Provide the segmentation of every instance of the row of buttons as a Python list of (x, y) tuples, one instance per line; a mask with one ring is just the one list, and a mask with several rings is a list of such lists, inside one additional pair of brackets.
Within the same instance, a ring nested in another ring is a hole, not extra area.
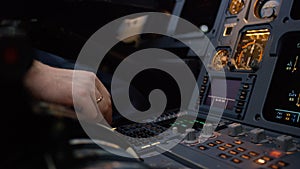
[[(283, 161), (279, 161), (275, 163), (268, 166), (268, 167), (273, 169), (277, 169), (288, 166), (288, 163), (287, 163)], [(273, 160), (272, 158), (265, 156), (262, 157), (255, 160), (254, 161), (256, 164), (263, 165), (272, 160)]]
[(248, 94), (248, 89), (249, 91), (250, 85), (248, 84), (243, 84), (242, 89), (239, 96), (237, 103), (237, 108), (236, 106), (235, 111), (237, 114), (241, 114), (244, 108), (246, 99)]
[(208, 76), (204, 76), (202, 83), (202, 85), (200, 89), (200, 94), (198, 102), (198, 104), (201, 104), (204, 97), (204, 94), (207, 87), (208, 81), (209, 80)]
[[(260, 154), (254, 151), (249, 151), (248, 153), (240, 155), (241, 158), (247, 160), (251, 159), (252, 157), (256, 157)], [(237, 155), (246, 151), (247, 151), (247, 149), (242, 147), (238, 147), (233, 150), (229, 150), (228, 153), (234, 156), (235, 155)], [(225, 147), (230, 148), (235, 147), (231, 144), (228, 143), (223, 146), (219, 146), (218, 149), (221, 150), (225, 151), (226, 149), (224, 150)], [(237, 164), (241, 163), (243, 161), (237, 158), (233, 158), (231, 161)], [(244, 144), (243, 143), (243, 141), (239, 140), (234, 140), (233, 142), (238, 145)], [(224, 153), (222, 153), (221, 155), (222, 157), (220, 158), (224, 157)], [(263, 157), (267, 159), (269, 158), (265, 157)]]
[(273, 164), (269, 165), (269, 168), (274, 169), (279, 169), (279, 168), (288, 166), (288, 163), (287, 163), (283, 161), (279, 161)]
[(238, 164), (243, 162), (244, 161), (236, 157), (234, 157), (233, 156), (243, 153), (244, 153), (239, 156), (243, 159), (246, 160), (252, 159), (251, 158), (259, 156), (259, 153), (258, 153), (254, 151), (250, 151), (247, 153), (245, 153), (247, 150), (247, 149), (240, 146), (240, 144), (241, 146), (244, 142), (240, 140), (234, 140), (233, 142), (234, 144), (229, 143), (225, 143), (221, 140), (215, 140), (215, 141), (207, 143), (207, 147), (203, 145), (199, 146), (198, 148), (201, 150), (207, 150), (208, 148), (209, 147), (217, 147), (218, 150), (223, 151), (227, 151), (228, 154), (223, 153), (219, 154), (219, 157), (223, 159), (227, 159), (232, 157), (231, 161), (232, 162)]
[[(223, 144), (224, 142), (220, 140), (216, 140), (213, 142), (207, 143), (208, 146), (213, 147), (217, 145)], [(244, 143), (243, 141), (239, 140), (234, 140), (233, 143), (237, 145), (240, 145)], [(231, 148), (235, 146), (235, 145), (228, 143), (227, 142), (224, 146), (228, 148)]]
[[(224, 153), (219, 154), (219, 157), (223, 159), (227, 159), (232, 158), (230, 161), (236, 164), (242, 163), (244, 161), (234, 156), (246, 151), (248, 149), (246, 149), (242, 147), (238, 147), (233, 150), (229, 150), (227, 153), (231, 155), (228, 155)], [(236, 146), (235, 145), (228, 143), (221, 145), (219, 144), (223, 144), (224, 142), (220, 140), (216, 140), (216, 141), (208, 143), (207, 145), (210, 147), (215, 147), (216, 145), (220, 145), (216, 148), (222, 151), (226, 151), (228, 148), (232, 148)], [(264, 165), (268, 162), (273, 160), (274, 159), (268, 156), (263, 156), (252, 161), (256, 163), (256, 164), (263, 165)], [(245, 160), (250, 160), (251, 158), (259, 156), (260, 154), (254, 151), (249, 151), (248, 153), (242, 154), (239, 157)], [(270, 165), (269, 164), (269, 168), (276, 169), (280, 169), (278, 168), (284, 167), (288, 165), (289, 164), (283, 161), (279, 161), (275, 163)], [(233, 142), (238, 145), (240, 145), (244, 143), (240, 140), (234, 140)], [(202, 145), (198, 147), (201, 150), (205, 150), (208, 148)]]

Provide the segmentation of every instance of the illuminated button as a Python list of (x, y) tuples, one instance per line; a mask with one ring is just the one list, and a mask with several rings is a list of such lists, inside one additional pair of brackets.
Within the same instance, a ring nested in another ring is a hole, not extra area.
[(213, 147), (217, 145), (213, 143), (212, 143), (208, 143), (207, 145), (211, 147)]
[(235, 112), (239, 114), (242, 113), (242, 108), (236, 108)]
[(248, 155), (245, 154), (241, 155), (241, 158), (249, 160), (251, 157)]
[(228, 150), (227, 149), (227, 148), (223, 146), (219, 146), (218, 149), (222, 151)]
[(239, 153), (237, 151), (231, 150), (227, 153), (229, 153), (233, 155), (237, 155)]
[(289, 164), (283, 161), (278, 161), (277, 164), (278, 165), (282, 167), (284, 167), (288, 165)]
[(206, 86), (202, 85), (201, 88), (203, 90), (207, 89), (206, 88)]
[(244, 100), (246, 99), (246, 96), (244, 95), (240, 95), (239, 99)]
[(249, 85), (248, 84), (244, 84), (243, 87), (245, 89), (249, 89)]
[(241, 163), (242, 161), (242, 160), (235, 158), (234, 157), (231, 161), (237, 164)]
[(208, 80), (208, 77), (204, 77), (203, 82), (203, 84), (207, 84)]
[(269, 153), (269, 154), (271, 157), (278, 158), (282, 156), (282, 152), (281, 152), (277, 150), (274, 150)]
[(270, 164), (272, 165), (268, 166), (269, 168), (274, 169), (279, 169), (280, 167), (274, 164)]
[(251, 150), (248, 154), (252, 156), (258, 156), (259, 154), (259, 153), (252, 151)]
[(200, 150), (206, 150), (208, 148), (202, 145), (198, 147)]
[(261, 158), (254, 160), (255, 163), (261, 165), (267, 164), (266, 163), (267, 161)]
[(262, 156), (264, 157), (260, 157), (266, 161), (270, 161), (273, 160), (273, 159), (267, 156)]
[(223, 154), (219, 154), (219, 157), (223, 159), (227, 159), (231, 157), (227, 155), (222, 153)]
[(234, 143), (238, 145), (240, 145), (244, 143), (240, 140), (235, 140)]
[(231, 148), (235, 146), (229, 143), (228, 143), (223, 146), (225, 146), (229, 148)]
[(236, 150), (242, 152), (246, 151), (246, 149), (241, 147), (237, 147)]
[(236, 104), (239, 106), (244, 106), (244, 103), (246, 102), (240, 101)]
[(218, 144), (222, 144), (224, 142), (220, 140), (216, 140), (215, 143)]
[(247, 95), (247, 91), (241, 91), (241, 95)]

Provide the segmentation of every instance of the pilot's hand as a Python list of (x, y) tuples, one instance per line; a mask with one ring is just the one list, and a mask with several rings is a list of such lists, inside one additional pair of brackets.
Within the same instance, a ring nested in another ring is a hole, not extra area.
[[(81, 115), (88, 120), (93, 121), (99, 122), (104, 119), (100, 117), (104, 117), (107, 122), (110, 123), (112, 122), (112, 114), (111, 97), (108, 91), (97, 77), (93, 72), (79, 70), (75, 70), (63, 69), (51, 67), (42, 63), (38, 61), (34, 61), (33, 64), (24, 77), (24, 84), (32, 96), (39, 100), (69, 106), (75, 106), (75, 110)], [(77, 77), (85, 77), (83, 78), (77, 78), (74, 82), (73, 77), (74, 70)], [(74, 90), (72, 94), (72, 86)], [(103, 116), (99, 113), (101, 112)]]

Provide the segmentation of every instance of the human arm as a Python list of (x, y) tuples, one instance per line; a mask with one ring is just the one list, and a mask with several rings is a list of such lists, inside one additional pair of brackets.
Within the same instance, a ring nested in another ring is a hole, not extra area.
[[(112, 123), (112, 109), (110, 95), (109, 93), (101, 82), (93, 72), (86, 71), (82, 70), (76, 70), (65, 69), (52, 67), (42, 63), (36, 60), (34, 60), (32, 65), (24, 77), (24, 85), (25, 87), (33, 97), (39, 100), (63, 105), (68, 106), (74, 106), (74, 99), (79, 107), (80, 112), (77, 112), (82, 114), (89, 120), (96, 121), (99, 116), (99, 110), (108, 123)], [(73, 74), (75, 70), (76, 72), (76, 74), (85, 77), (75, 81), (73, 81)], [(95, 99), (101, 96), (104, 98), (101, 102), (97, 103)], [(73, 92), (80, 96), (73, 99), (74, 94)], [(76, 89), (76, 91), (72, 91), (72, 87)]]

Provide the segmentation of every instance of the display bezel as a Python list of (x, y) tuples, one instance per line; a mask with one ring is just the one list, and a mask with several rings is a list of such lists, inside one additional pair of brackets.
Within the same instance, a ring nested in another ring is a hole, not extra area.
[(287, 65), (297, 54), (300, 59), (300, 32), (290, 32), (283, 35), (279, 41), (278, 54), (278, 58), (269, 88), (267, 96), (264, 104), (263, 113), (263, 117), (268, 121), (282, 124), (296, 127), (300, 127), (300, 105), (297, 110), (295, 103), (293, 93), (296, 93), (295, 98), (300, 97), (300, 85), (296, 78), (300, 76), (300, 63), (298, 63), (298, 72), (292, 72)]
[[(254, 76), (250, 76), (249, 74), (239, 73), (235, 73), (227, 72), (226, 75), (226, 80), (238, 82), (237, 89), (236, 93), (230, 96), (236, 95), (234, 97), (235, 100), (233, 109), (224, 109), (212, 106), (204, 103), (206, 102), (209, 92), (212, 78), (213, 79), (217, 78), (225, 78), (223, 77), (218, 76), (218, 73), (213, 73), (209, 79), (209, 82), (205, 85), (202, 83), (201, 87), (205, 86), (205, 91), (202, 95), (199, 104), (199, 112), (202, 114), (206, 114), (209, 110), (216, 111), (222, 111), (223, 115), (223, 117), (226, 117), (236, 119), (240, 119), (240, 120), (244, 118), (247, 108), (249, 100), (256, 77)], [(241, 100), (240, 97), (242, 91), (246, 91), (247, 93), (244, 100)], [(239, 106), (237, 102), (243, 102), (244, 106)], [(249, 88), (245, 89), (244, 90), (243, 86), (248, 84)], [(236, 109), (240, 109), (239, 113)], [(201, 78), (202, 79), (206, 78), (205, 77), (205, 76)]]

